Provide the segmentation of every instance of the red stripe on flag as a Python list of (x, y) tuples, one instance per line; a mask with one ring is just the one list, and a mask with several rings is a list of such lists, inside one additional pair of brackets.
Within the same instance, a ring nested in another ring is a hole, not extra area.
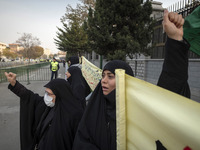
[(193, 150), (189, 147), (187, 146), (183, 149), (186, 150)]

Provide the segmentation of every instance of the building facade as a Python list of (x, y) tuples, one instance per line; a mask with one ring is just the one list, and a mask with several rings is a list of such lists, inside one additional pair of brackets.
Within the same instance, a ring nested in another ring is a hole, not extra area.
[(0, 42), (0, 52), (2, 53), (5, 48), (6, 50), (7, 44)]
[(7, 44), (0, 42), (0, 61), (4, 60), (5, 58), (3, 55), (3, 50), (7, 48)]
[(13, 43), (11, 44), (9, 44), (10, 51), (11, 50), (17, 52), (24, 49), (24, 48), (19, 45), (20, 44)]
[(50, 49), (44, 48), (44, 52), (43, 56), (40, 56), (44, 59), (49, 59), (51, 54), (52, 54)]

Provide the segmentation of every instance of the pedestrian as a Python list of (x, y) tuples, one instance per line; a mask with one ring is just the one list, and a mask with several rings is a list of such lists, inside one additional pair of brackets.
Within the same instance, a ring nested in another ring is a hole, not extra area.
[[(102, 74), (102, 79), (97, 86), (94, 91), (89, 101), (79, 125), (74, 141), (73, 150), (86, 150), (90, 149), (95, 150), (116, 150), (116, 105), (115, 103), (116, 99), (115, 90), (116, 86), (115, 79), (115, 69), (124, 69), (126, 74), (133, 76), (133, 72), (130, 66), (124, 62), (119, 60), (115, 60), (107, 63), (104, 68)], [(163, 26), (166, 33), (168, 37), (165, 48), (166, 52), (165, 60), (160, 78), (159, 79), (158, 85), (172, 91), (190, 98), (190, 92), (189, 87), (187, 83), (188, 73), (188, 59), (187, 55), (189, 47), (188, 43), (183, 38), (183, 27), (184, 19), (180, 15), (173, 13), (167, 14), (169, 13), (165, 9)], [(164, 148), (161, 144), (158, 147), (159, 149)]]
[(67, 73), (66, 71), (67, 81), (69, 82), (72, 89), (74, 95), (79, 101), (83, 107), (84, 109), (86, 106), (86, 97), (89, 95), (91, 91), (89, 86), (82, 74), (82, 73), (81, 69), (77, 66), (75, 66), (71, 65), (68, 69)]
[(82, 116), (83, 110), (80, 104), (74, 97), (68, 82), (63, 79), (56, 79), (52, 80), (43, 87), (46, 87), (44, 97), (34, 93), (30, 90), (25, 87), (16, 80), (16, 74), (12, 73), (4, 73), (10, 83), (8, 88), (20, 98), (20, 134), (21, 150), (71, 150), (76, 131), (80, 120)]
[(62, 60), (63, 64), (63, 67), (65, 67), (65, 63), (66, 63), (64, 59)]
[(59, 68), (59, 63), (57, 62), (55, 58), (53, 58), (53, 60), (50, 65), (51, 75), (51, 81), (55, 75), (55, 80), (57, 77), (58, 71), (60, 67)]
[(79, 62), (79, 57), (77, 56), (71, 56), (70, 58), (69, 56), (68, 63), (69, 67), (74, 66), (79, 66), (77, 67), (81, 68), (81, 64)]
[(81, 64), (79, 62), (79, 57), (77, 56), (70, 56), (68, 60), (69, 67), (66, 72), (67, 80), (70, 84), (75, 97), (76, 97), (85, 109), (86, 105), (86, 98), (90, 93), (91, 91), (89, 86), (82, 74), (81, 68)]

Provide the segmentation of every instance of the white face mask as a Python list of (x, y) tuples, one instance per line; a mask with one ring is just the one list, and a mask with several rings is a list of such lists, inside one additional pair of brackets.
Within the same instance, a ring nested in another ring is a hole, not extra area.
[(52, 102), (53, 98), (53, 97), (50, 96), (46, 93), (48, 92), (45, 92), (44, 99), (45, 104), (50, 107), (52, 107), (56, 104), (54, 102)]

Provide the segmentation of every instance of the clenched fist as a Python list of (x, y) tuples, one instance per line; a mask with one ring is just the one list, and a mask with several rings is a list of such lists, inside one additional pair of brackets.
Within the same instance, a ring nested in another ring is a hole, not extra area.
[(6, 76), (8, 81), (9, 81), (12, 86), (15, 86), (16, 82), (16, 74), (15, 74), (11, 72), (7, 73), (8, 72), (5, 72), (5, 76)]
[(176, 40), (180, 40), (179, 41), (183, 39), (183, 28), (184, 20), (182, 16), (183, 15), (176, 14), (178, 13), (170, 12), (170, 13), (166, 10), (164, 11), (163, 26), (164, 30), (169, 38)]

